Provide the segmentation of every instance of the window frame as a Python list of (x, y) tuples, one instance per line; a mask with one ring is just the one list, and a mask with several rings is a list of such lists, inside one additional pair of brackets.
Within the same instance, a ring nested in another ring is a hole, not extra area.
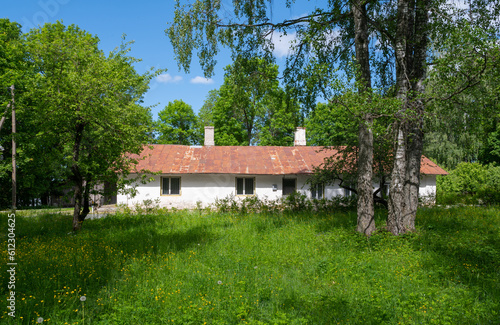
[[(349, 197), (355, 195), (357, 194), (349, 189), (345, 188), (343, 188), (344, 192), (344, 197)], [(351, 188), (356, 189), (356, 185), (355, 187), (352, 183), (347, 183), (349, 184), (345, 185)]]
[[(160, 196), (181, 196), (182, 194), (182, 183), (181, 176), (161, 176), (160, 179)], [(178, 179), (179, 181), (179, 193), (172, 194), (171, 191), (172, 190), (171, 181), (173, 179)], [(168, 193), (165, 194), (163, 188), (164, 190), (164, 180), (167, 179), (168, 179)]]
[[(311, 198), (320, 200), (324, 198), (325, 196), (325, 187), (323, 183), (318, 183), (311, 187), (310, 188)], [(317, 193), (321, 193), (321, 195), (322, 196), (318, 197)], [(321, 189), (319, 192), (318, 189), (321, 185)]]
[[(235, 195), (238, 196), (254, 196), (256, 191), (256, 178), (254, 177), (235, 177)], [(251, 179), (253, 183), (252, 192), (254, 193), (250, 194), (247, 194), (246, 191), (247, 187), (246, 185), (247, 179)], [(242, 179), (243, 180), (243, 184), (242, 191), (243, 189), (243, 194), (238, 194), (238, 179)]]
[[(282, 181), (282, 196), (286, 196), (292, 194), (292, 193), (297, 192), (297, 178), (283, 178)], [(284, 182), (287, 181), (291, 181), (293, 180), (294, 182), (294, 190), (292, 192), (285, 194), (285, 186)]]

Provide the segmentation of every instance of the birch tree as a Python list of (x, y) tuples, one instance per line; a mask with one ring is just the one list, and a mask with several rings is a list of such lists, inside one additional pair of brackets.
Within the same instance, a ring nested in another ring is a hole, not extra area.
[[(428, 55), (434, 40), (439, 41), (438, 30), (446, 30), (465, 18), (463, 12), (442, 0), (392, 0), (388, 1), (342, 0), (332, 0), (320, 8), (311, 3), (309, 12), (303, 16), (274, 22), (271, 8), (275, 2), (270, 0), (256, 0), (232, 1), (230, 6), (220, 1), (198, 0), (189, 5), (183, 5), (177, 0), (174, 20), (166, 31), (171, 40), (179, 67), (189, 70), (193, 53), (197, 51), (200, 64), (207, 76), (212, 74), (216, 56), (222, 46), (230, 48), (235, 55), (259, 56), (269, 58), (273, 57), (274, 39), (284, 35), (294, 35), (294, 41), (291, 45), (284, 76), (288, 83), (296, 88), (304, 105), (314, 106), (319, 95), (327, 99), (332, 98), (337, 88), (331, 82), (341, 76), (347, 79), (355, 79), (359, 94), (367, 97), (366, 106), (356, 114), (359, 120), (358, 137), (360, 155), (358, 161), (358, 182), (361, 187), (358, 204), (358, 230), (368, 235), (374, 230), (371, 191), (373, 144), (372, 127), (373, 119), (379, 114), (370, 104), (369, 95), (375, 90), (382, 95), (399, 98), (401, 105), (394, 115), (394, 163), (391, 173), (388, 225), (389, 230), (396, 235), (413, 230), (417, 207), (423, 137), (422, 125), (426, 102), (424, 97)], [(472, 1), (472, 5), (481, 8), (483, 14), (477, 23), (486, 25), (495, 17), (496, 4)], [(286, 6), (292, 6), (295, 1), (286, 1)]]

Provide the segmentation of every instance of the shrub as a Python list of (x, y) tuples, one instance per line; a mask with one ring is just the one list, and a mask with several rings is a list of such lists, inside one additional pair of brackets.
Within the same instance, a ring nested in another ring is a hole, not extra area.
[(270, 214), (286, 212), (327, 212), (351, 210), (356, 208), (357, 200), (357, 196), (342, 197), (344, 196), (337, 196), (330, 199), (310, 199), (305, 195), (295, 192), (283, 198), (272, 200), (266, 197), (260, 198), (257, 196), (251, 196), (241, 199), (232, 195), (226, 197), (221, 199), (216, 199), (213, 207), (216, 212), (223, 213), (270, 213)]
[(453, 204), (457, 203), (474, 204), (496, 204), (500, 203), (500, 167), (492, 165), (484, 166), (478, 163), (459, 163), (457, 167), (446, 176), (439, 176), (437, 179), (437, 202), (441, 204)]

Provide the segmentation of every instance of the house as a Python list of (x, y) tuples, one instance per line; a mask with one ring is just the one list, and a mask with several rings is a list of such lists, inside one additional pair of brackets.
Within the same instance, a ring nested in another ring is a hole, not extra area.
[[(159, 174), (153, 176), (153, 181), (143, 184), (137, 183), (136, 196), (118, 194), (116, 203), (130, 205), (140, 204), (147, 200), (159, 200), (160, 206), (165, 207), (187, 208), (194, 207), (199, 203), (205, 206), (228, 196), (244, 197), (256, 195), (261, 198), (276, 199), (296, 191), (313, 198), (328, 198), (349, 194), (336, 183), (332, 185), (311, 187), (306, 182), (313, 172), (314, 167), (320, 165), (325, 157), (336, 154), (336, 150), (319, 151), (323, 147), (306, 146), (305, 128), (297, 128), (295, 135), (295, 145), (291, 147), (267, 146), (214, 146), (214, 127), (205, 127), (205, 146), (165, 145), (153, 145), (151, 149), (147, 146), (141, 154), (136, 170), (148, 170)], [(421, 167), (420, 196), (434, 196), (436, 191), (436, 175), (448, 174), (427, 158), (423, 156)]]

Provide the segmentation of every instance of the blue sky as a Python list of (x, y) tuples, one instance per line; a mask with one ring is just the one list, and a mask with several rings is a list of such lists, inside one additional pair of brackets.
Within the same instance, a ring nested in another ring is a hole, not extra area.
[[(0, 18), (8, 18), (21, 24), (24, 33), (47, 22), (61, 21), (66, 25), (75, 24), (101, 39), (100, 48), (108, 53), (121, 43), (122, 34), (128, 35), (126, 39), (136, 41), (132, 46), (131, 56), (144, 60), (136, 65), (136, 69), (141, 73), (152, 67), (169, 69), (166, 73), (151, 82), (150, 89), (145, 97), (145, 105), (151, 106), (157, 104), (152, 110), (154, 119), (160, 110), (173, 100), (180, 99), (191, 105), (196, 113), (200, 109), (209, 91), (218, 88), (223, 82), (223, 67), (231, 63), (228, 51), (224, 51), (218, 58), (218, 63), (213, 77), (209, 80), (205, 79), (195, 56), (188, 75), (179, 70), (175, 61), (171, 44), (164, 32), (168, 22), (173, 20), (174, 0), (152, 1), (145, 0), (141, 1), (124, 0), (120, 1), (70, 0), (17, 0), (13, 1), (3, 1), (1, 11)], [(285, 8), (282, 1), (274, 1), (273, 15), (275, 19), (298, 17), (310, 11), (323, 0), (312, 0), (301, 6), (295, 5), (291, 8)], [(276, 54), (278, 58), (278, 64), (285, 64), (283, 59), (287, 52), (288, 45), (284, 42), (276, 45)], [(224, 0), (223, 4), (227, 2), (229, 7), (230, 0)]]

